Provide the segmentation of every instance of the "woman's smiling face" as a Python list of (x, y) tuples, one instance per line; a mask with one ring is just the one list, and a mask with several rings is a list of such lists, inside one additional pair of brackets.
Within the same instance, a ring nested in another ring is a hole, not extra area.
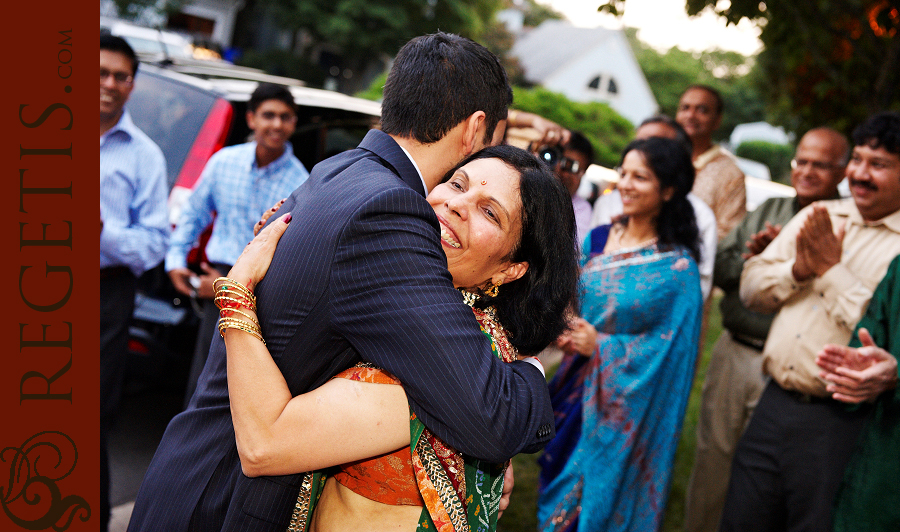
[(487, 287), (490, 282), (501, 283), (517, 279), (527, 270), (527, 263), (511, 263), (509, 258), (519, 242), (521, 230), (521, 201), (519, 189), (520, 178), (517, 172), (498, 159), (475, 159), (457, 170), (447, 182), (439, 184), (428, 196), (428, 201), (434, 208), (440, 224), (442, 247), (447, 257), (449, 270), (457, 288)]
[(623, 206), (623, 214), (653, 219), (657, 217), (664, 202), (672, 197), (672, 189), (661, 190), (660, 183), (656, 175), (647, 163), (642, 153), (636, 149), (627, 152), (619, 169), (620, 180), (617, 186), (622, 198)]

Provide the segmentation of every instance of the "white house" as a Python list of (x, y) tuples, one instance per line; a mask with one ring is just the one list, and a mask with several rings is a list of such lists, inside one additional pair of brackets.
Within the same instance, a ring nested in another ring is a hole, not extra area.
[(511, 55), (517, 58), (528, 81), (552, 91), (563, 94), (573, 101), (586, 102), (597, 101), (606, 103), (636, 125), (646, 118), (658, 112), (658, 105), (632, 51), (624, 32), (620, 30), (601, 28), (580, 28), (559, 20), (547, 20), (537, 27), (522, 32), (518, 37), (511, 51)]

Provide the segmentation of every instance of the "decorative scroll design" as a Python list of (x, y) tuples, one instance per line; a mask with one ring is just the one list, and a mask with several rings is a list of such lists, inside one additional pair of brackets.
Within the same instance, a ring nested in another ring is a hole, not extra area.
[(86, 523), (91, 515), (90, 506), (84, 498), (76, 495), (63, 496), (57, 483), (72, 473), (76, 466), (78, 455), (74, 441), (67, 435), (57, 431), (44, 431), (31, 436), (19, 447), (7, 447), (0, 451), (0, 464), (9, 464), (8, 485), (0, 485), (0, 505), (8, 517), (19, 527), (26, 530), (45, 530), (51, 528), (59, 532), (67, 530), (75, 517)]

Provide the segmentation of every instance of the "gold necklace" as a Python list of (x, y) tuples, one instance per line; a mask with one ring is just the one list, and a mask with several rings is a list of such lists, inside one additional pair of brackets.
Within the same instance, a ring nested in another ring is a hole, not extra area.
[(459, 291), (462, 295), (465, 303), (473, 309), (484, 314), (496, 322), (497, 320), (495, 307), (491, 306), (484, 309), (476, 309), (474, 305), (481, 297), (477, 294), (460, 288)]
[(619, 226), (622, 228), (618, 231), (616, 231), (616, 236), (614, 249), (610, 251), (616, 251), (624, 249), (640, 249), (654, 244), (658, 239), (658, 235), (642, 242), (632, 245), (626, 246), (623, 240), (627, 228), (623, 226)]

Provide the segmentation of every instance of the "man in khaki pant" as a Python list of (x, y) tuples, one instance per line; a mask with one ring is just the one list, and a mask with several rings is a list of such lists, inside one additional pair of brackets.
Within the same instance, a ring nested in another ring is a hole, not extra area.
[(840, 133), (828, 128), (817, 128), (803, 136), (792, 161), (791, 181), (797, 193), (796, 197), (771, 198), (745, 217), (718, 245), (714, 271), (714, 284), (725, 291), (720, 307), (725, 330), (713, 348), (703, 388), (694, 465), (687, 492), (684, 531), (689, 532), (713, 532), (717, 530), (728, 485), (732, 458), (738, 441), (765, 386), (762, 370), (762, 349), (774, 315), (753, 312), (742, 305), (738, 295), (739, 282), (744, 262), (750, 257), (761, 252), (781, 229), (799, 210), (815, 201), (838, 198), (837, 186), (844, 176), (848, 150), (847, 140)]

